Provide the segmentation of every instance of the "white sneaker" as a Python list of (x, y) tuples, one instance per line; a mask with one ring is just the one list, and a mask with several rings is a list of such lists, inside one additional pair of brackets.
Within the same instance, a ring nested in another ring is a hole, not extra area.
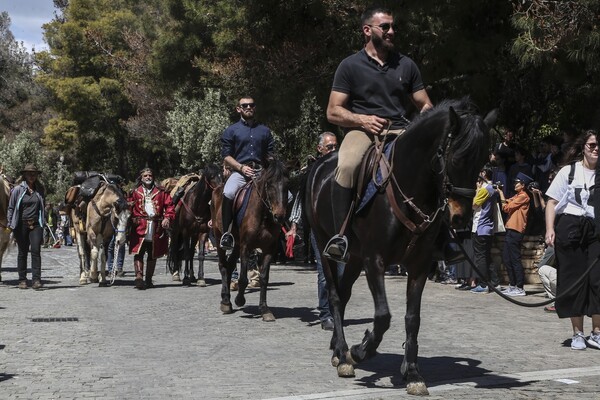
[(581, 332), (577, 332), (572, 338), (571, 349), (574, 350), (585, 350), (586, 348), (586, 343), (584, 334)]
[(501, 294), (502, 293), (507, 295), (512, 292), (516, 289), (516, 286), (513, 286), (509, 285), (508, 288), (501, 290)]
[(595, 333), (592, 331), (588, 339), (587, 340), (588, 345), (595, 348), (600, 349), (600, 333)]
[(518, 287), (514, 287), (512, 291), (505, 293), (508, 296), (514, 297), (517, 296), (526, 296), (526, 291), (525, 293), (524, 289)]

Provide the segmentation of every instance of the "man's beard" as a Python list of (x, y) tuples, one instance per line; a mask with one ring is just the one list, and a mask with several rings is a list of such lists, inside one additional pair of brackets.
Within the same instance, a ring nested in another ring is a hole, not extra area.
[(142, 180), (143, 185), (148, 189), (152, 187), (154, 182), (152, 179), (145, 179), (147, 180)]
[(390, 52), (394, 50), (394, 43), (390, 41), (383, 40), (383, 36), (372, 35), (372, 42), (375, 49), (382, 51)]

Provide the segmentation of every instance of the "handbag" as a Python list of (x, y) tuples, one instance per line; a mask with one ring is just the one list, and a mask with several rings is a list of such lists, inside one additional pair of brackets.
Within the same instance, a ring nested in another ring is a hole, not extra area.
[(493, 217), (494, 221), (494, 228), (493, 233), (496, 234), (501, 234), (506, 232), (502, 214), (500, 208), (499, 204), (496, 200), (494, 207)]

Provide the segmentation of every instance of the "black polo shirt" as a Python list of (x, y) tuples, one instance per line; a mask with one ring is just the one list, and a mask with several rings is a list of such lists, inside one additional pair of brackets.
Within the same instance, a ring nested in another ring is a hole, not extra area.
[(417, 66), (412, 59), (399, 53), (390, 54), (386, 63), (382, 66), (362, 49), (362, 50), (348, 57), (341, 62), (336, 71), (332, 87), (332, 91), (349, 94), (350, 98), (348, 105), (351, 112), (359, 114), (374, 115), (392, 120), (392, 129), (404, 128), (407, 124), (403, 118), (406, 114), (410, 95), (424, 88), (420, 72)]

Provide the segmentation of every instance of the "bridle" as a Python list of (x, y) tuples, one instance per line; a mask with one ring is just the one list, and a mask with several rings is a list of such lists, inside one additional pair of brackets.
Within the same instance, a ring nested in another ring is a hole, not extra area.
[(269, 192), (266, 187), (267, 187), (267, 181), (263, 182), (259, 185), (258, 181), (262, 175), (260, 172), (263, 170), (261, 169), (257, 175), (251, 179), (251, 183), (257, 195), (269, 213), (272, 219), (275, 220), (275, 217), (272, 205), (272, 201), (269, 197)]
[[(453, 132), (449, 131), (439, 145), (435, 154), (432, 160), (432, 170), (438, 177), (440, 197), (437, 208), (432, 213), (428, 214), (424, 212), (403, 192), (392, 171), (395, 146), (392, 146), (392, 153), (390, 157), (391, 163), (387, 163), (387, 159), (383, 156), (379, 165), (388, 170), (391, 183), (386, 185), (386, 194), (394, 215), (412, 233), (410, 241), (406, 249), (405, 258), (415, 246), (420, 236), (445, 212), (449, 202), (449, 198), (454, 195), (472, 199), (475, 195), (475, 189), (460, 187), (453, 185), (447, 173), (446, 163), (448, 162), (450, 151), (454, 138)], [(413, 222), (399, 206), (393, 189), (399, 193), (403, 203), (412, 209), (423, 221), (418, 225)], [(436, 165), (440, 167), (436, 171)]]
[[(196, 215), (196, 214), (185, 200), (189, 192), (186, 192), (181, 200), (183, 206), (186, 210), (194, 219), (196, 223), (201, 224), (204, 222), (204, 217), (200, 217)], [(210, 193), (212, 193), (215, 189), (217, 185), (212, 185), (204, 173), (203, 179), (198, 183), (199, 185), (202, 181), (205, 184), (205, 188), (210, 188)]]

